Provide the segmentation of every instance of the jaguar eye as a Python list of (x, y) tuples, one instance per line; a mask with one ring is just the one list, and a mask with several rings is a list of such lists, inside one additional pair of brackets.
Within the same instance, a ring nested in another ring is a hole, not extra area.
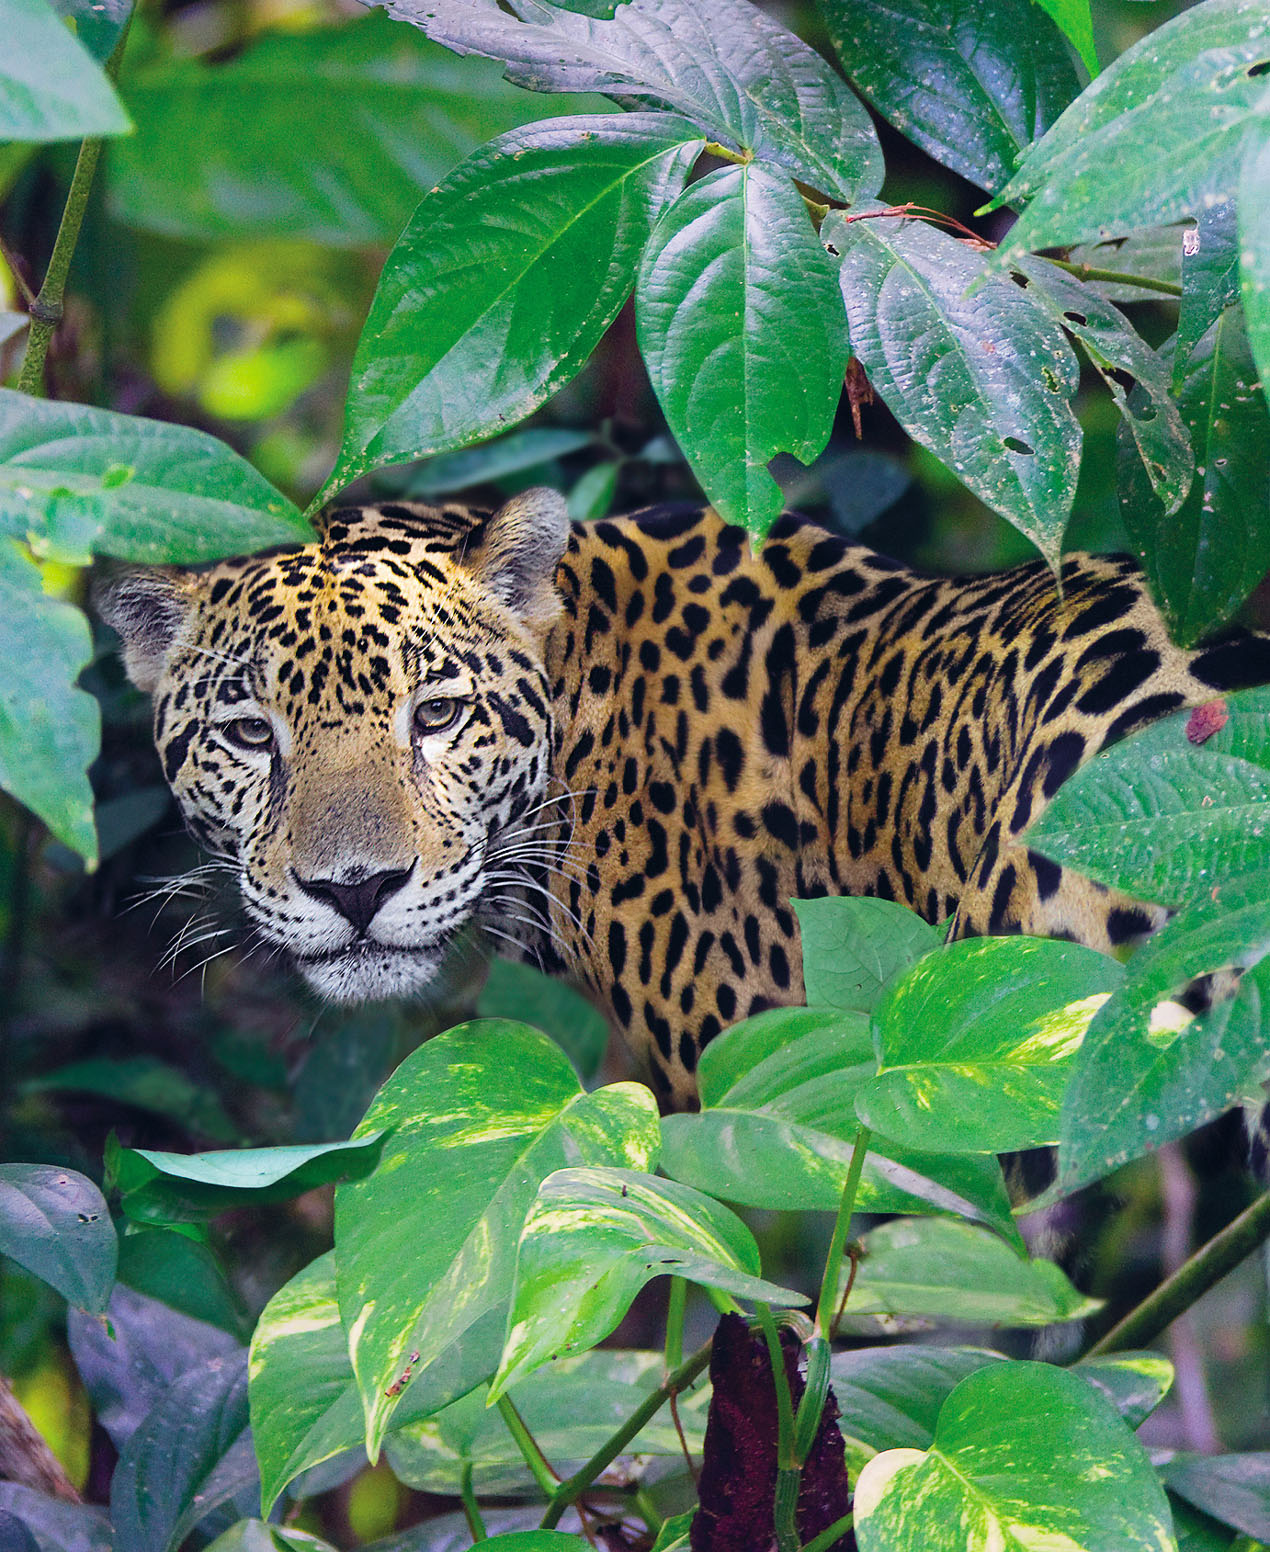
[(255, 717), (243, 717), (220, 724), (220, 730), (231, 743), (248, 751), (259, 752), (266, 750), (273, 744), (274, 736), (272, 725), (267, 719)]
[(430, 698), (418, 702), (413, 713), (413, 725), (415, 732), (421, 735), (430, 735), (447, 729), (456, 723), (463, 709), (464, 702), (454, 698)]

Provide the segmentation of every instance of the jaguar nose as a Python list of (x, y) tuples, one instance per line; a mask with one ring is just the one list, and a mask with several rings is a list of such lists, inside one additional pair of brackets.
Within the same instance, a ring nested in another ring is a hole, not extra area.
[(339, 882), (333, 879), (306, 879), (295, 874), (296, 882), (307, 894), (328, 904), (351, 923), (360, 935), (364, 935), (383, 903), (406, 883), (413, 871), (414, 863), (407, 869), (380, 871), (356, 882)]

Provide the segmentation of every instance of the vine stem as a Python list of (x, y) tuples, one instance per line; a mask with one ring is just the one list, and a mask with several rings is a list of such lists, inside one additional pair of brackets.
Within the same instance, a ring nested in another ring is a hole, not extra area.
[(1171, 297), (1180, 297), (1184, 291), (1180, 284), (1164, 280), (1101, 268), (1069, 261), (1050, 258), (1048, 262), (1084, 280), (1118, 284), (1156, 291)]
[(1147, 1298), (1087, 1350), (1089, 1357), (1145, 1346), (1171, 1324), (1184, 1311), (1270, 1237), (1270, 1191), (1265, 1192), (1188, 1259)]
[(815, 1328), (827, 1341), (831, 1339), (842, 1308), (835, 1313), (839, 1274), (871, 1133), (867, 1127), (860, 1126), (857, 1132), (828, 1251), (818, 1299)]
[(542, 1530), (554, 1528), (568, 1507), (619, 1454), (670, 1398), (686, 1389), (709, 1364), (713, 1342), (708, 1341), (666, 1377), (662, 1384), (648, 1396), (628, 1419), (578, 1471), (555, 1487), (541, 1523)]
[(473, 1464), (469, 1461), (463, 1464), (460, 1479), (460, 1496), (467, 1525), (474, 1544), (489, 1538), (473, 1489)]
[(559, 1476), (550, 1465), (509, 1396), (504, 1394), (497, 1400), (497, 1409), (541, 1490), (550, 1498), (556, 1492)]
[[(18, 391), (41, 397), (46, 393), (45, 368), (49, 346), (63, 315), (66, 282), (85, 214), (103, 143), (102, 138), (89, 138), (82, 141), (47, 271), (39, 291), (29, 305), (30, 326), (17, 384)], [(133, 17), (130, 13), (103, 68), (112, 83), (116, 78)]]
[(769, 1307), (761, 1302), (756, 1305), (757, 1318), (768, 1349), (777, 1403), (778, 1422), (777, 1467), (774, 1502), (774, 1528), (778, 1552), (800, 1552), (796, 1518), (800, 1473), (794, 1450), (794, 1417), (790, 1384), (778, 1332)]
[(803, 1547), (800, 1552), (825, 1552), (853, 1528), (853, 1513), (848, 1513), (825, 1529)]

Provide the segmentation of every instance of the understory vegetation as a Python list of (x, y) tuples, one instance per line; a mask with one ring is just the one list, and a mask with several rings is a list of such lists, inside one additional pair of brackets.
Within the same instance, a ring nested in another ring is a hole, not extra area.
[[(1262, 0), (1133, 5), (1114, 0), (828, 0), (778, 7), (733, 0), (400, 0), (370, 13), (323, 0), (0, 0), (0, 1020), (0, 1419), (16, 1439), (0, 1489), (3, 1552), (438, 1552), (501, 1539), (508, 1550), (957, 1552), (1000, 1547), (1211, 1552), (1270, 1544), (1270, 1366), (1265, 1273), (1270, 1203), (1244, 1136), (1270, 1065), (1270, 690), (1250, 690), (1170, 718), (1104, 751), (1066, 784), (1027, 834), (1036, 852), (1173, 914), (1123, 963), (1077, 945), (1018, 937), (959, 941), (888, 900), (799, 901), (808, 1007), (766, 1012), (722, 1032), (700, 1060), (701, 1111), (664, 1117), (580, 995), (463, 942), (425, 1006), (321, 1010), (279, 968), (234, 947), (233, 904), (181, 834), (148, 738), (148, 713), (82, 606), (93, 557), (187, 564), (299, 541), (336, 493), (488, 502), (541, 482), (564, 488), (575, 518), (700, 495), (760, 541), (786, 504), (919, 566), (955, 573), (1083, 548), (1134, 552), (1179, 643), (1265, 621), (1270, 519), (1270, 18)], [(1196, 1013), (1186, 990), (1210, 976), (1216, 997)]]

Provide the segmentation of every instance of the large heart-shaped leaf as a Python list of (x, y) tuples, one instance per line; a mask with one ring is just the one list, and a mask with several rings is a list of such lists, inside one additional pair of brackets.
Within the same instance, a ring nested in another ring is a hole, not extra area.
[(1079, 91), (1079, 80), (1058, 28), (1037, 14), (1033, 0), (999, 0), (952, 6), (941, 0), (831, 0), (824, 8), (832, 40), (848, 75), (881, 114), (930, 155), (988, 191), (1008, 183), (1020, 153), (1040, 137)]
[(56, 141), (125, 134), (132, 126), (111, 84), (88, 50), (76, 39), (47, 0), (6, 0), (4, 48), (0, 58), (0, 141)]
[(371, 467), (411, 459), (486, 438), (526, 415), (579, 370), (627, 296), (639, 257), (660, 209), (677, 195), (703, 142), (688, 122), (663, 115), (635, 114), (552, 120), (507, 133), (474, 153), (422, 200), (385, 265), (354, 360), (342, 452), (322, 495)]
[(916, 913), (895, 902), (864, 896), (830, 896), (793, 902), (799, 923), (807, 1003), (870, 1012), (890, 977), (939, 945), (939, 932)]
[(640, 347), (667, 420), (713, 505), (727, 521), (763, 535), (780, 512), (784, 499), (766, 464), (783, 450), (809, 463), (823, 450), (832, 427), (848, 353), (845, 315), (830, 263), (809, 222), (802, 198), (787, 175), (757, 163), (718, 171), (697, 182), (660, 217), (640, 267), (636, 300)]
[(14, 1163), (0, 1165), (0, 1251), (57, 1289), (70, 1303), (96, 1314), (104, 1312), (114, 1284), (117, 1258), (117, 1238), (105, 1200), (94, 1183), (75, 1171), (52, 1166)]
[(1077, 1375), (1040, 1363), (1014, 1361), (984, 1366), (959, 1383), (941, 1407), (931, 1450), (900, 1449), (883, 1453), (867, 1464), (855, 1485), (855, 1529), (861, 1552), (1001, 1552), (1044, 1546), (1094, 1552), (1160, 1552), (1175, 1545), (1167, 1500), (1145, 1451), (1112, 1407)]
[(840, 278), (848, 316), (852, 347), (873, 384), (906, 431), (948, 465), (967, 486), (1032, 540), (1051, 565), (1056, 565), (1075, 490), (1082, 435), (1069, 403), (1079, 378), (1074, 353), (1051, 315), (1008, 278), (991, 274), (986, 255), (923, 223), (886, 217), (854, 219), (834, 213), (824, 221), (820, 236), (831, 254), (841, 255)]
[(585, 1094), (561, 1048), (530, 1026), (490, 1019), (459, 1026), (426, 1043), (409, 1057), (383, 1087), (357, 1133), (391, 1128), (378, 1171), (367, 1180), (342, 1186), (336, 1192), (335, 1231), (338, 1296), (365, 1412), (367, 1447), (373, 1455), (401, 1396), (412, 1388), (405, 1372), (426, 1370), (488, 1315), (500, 1320), (512, 1288), (517, 1235), (543, 1178), (570, 1164), (654, 1166), (659, 1144), (657, 1108), (649, 1090), (629, 1082)]

